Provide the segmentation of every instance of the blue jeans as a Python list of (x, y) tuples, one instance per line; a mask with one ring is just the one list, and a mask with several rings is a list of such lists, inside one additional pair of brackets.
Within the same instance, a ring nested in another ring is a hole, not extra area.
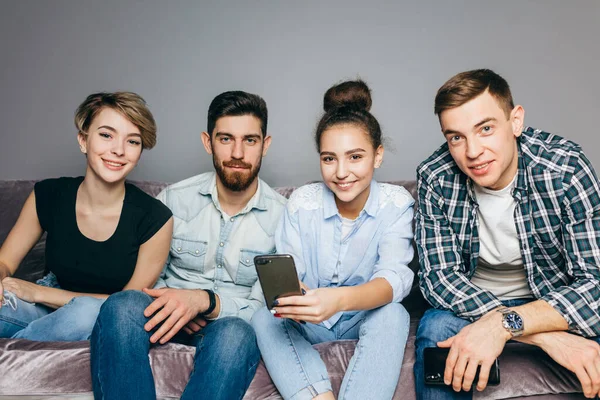
[[(424, 363), (423, 356), (425, 347), (437, 347), (437, 342), (443, 341), (455, 335), (463, 328), (472, 322), (458, 317), (452, 312), (432, 308), (427, 310), (420, 321), (417, 332), (415, 345), (416, 349), (416, 358), (414, 367), (416, 391), (418, 400), (464, 399), (472, 399), (472, 391), (468, 392), (455, 392), (451, 386), (435, 386), (425, 385), (424, 380)], [(526, 303), (532, 300), (524, 300), (519, 299), (515, 300), (504, 301), (503, 304), (508, 307), (515, 307)]]
[[(110, 296), (102, 307), (91, 337), (91, 364), (93, 389), (95, 399), (156, 399), (155, 386), (148, 354), (151, 344), (149, 340), (152, 332), (148, 332), (143, 328), (148, 319), (142, 312), (155, 300), (150, 296), (140, 291), (123, 291)], [(242, 399), (255, 374), (260, 357), (254, 332), (248, 323), (239, 318), (227, 317), (211, 322), (194, 336), (185, 335), (185, 344), (193, 344), (196, 348), (194, 367), (181, 399), (211, 399), (219, 400)], [(177, 338), (182, 339), (184, 336), (182, 332)]]
[(376, 309), (354, 313), (346, 313), (330, 330), (323, 326), (309, 323), (300, 324), (288, 319), (275, 318), (266, 307), (256, 312), (252, 320), (252, 325), (256, 332), (259, 347), (268, 372), (283, 398), (296, 400), (311, 399), (317, 395), (332, 390), (326, 367), (319, 354), (311, 345), (343, 339), (359, 339), (355, 352), (350, 362), (340, 388), (339, 399), (391, 399), (398, 383), (409, 327), (409, 315), (400, 303), (391, 303)]
[[(90, 336), (101, 306), (104, 300), (85, 296), (73, 298), (69, 303), (55, 310), (41, 304), (30, 303), (20, 299), (11, 292), (4, 290), (5, 303), (0, 309), (0, 338), (19, 338), (37, 341), (71, 341), (88, 340)], [(51, 274), (36, 283), (44, 286), (58, 287), (54, 275)]]

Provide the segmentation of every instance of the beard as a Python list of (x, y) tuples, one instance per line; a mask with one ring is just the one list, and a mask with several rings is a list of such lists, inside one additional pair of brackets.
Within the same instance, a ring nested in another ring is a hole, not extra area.
[[(256, 166), (252, 167), (252, 164), (245, 163), (240, 160), (231, 160), (226, 162), (222, 162), (216, 158), (213, 151), (213, 165), (220, 180), (225, 187), (231, 191), (238, 192), (248, 189), (257, 177), (261, 166), (262, 158), (259, 158)], [(229, 172), (225, 170), (225, 167), (241, 167), (246, 168), (246, 171), (234, 172)]]

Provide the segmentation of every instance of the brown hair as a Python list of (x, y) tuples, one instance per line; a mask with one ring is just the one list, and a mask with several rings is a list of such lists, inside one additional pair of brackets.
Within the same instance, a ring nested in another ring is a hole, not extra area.
[(319, 122), (316, 129), (315, 138), (317, 148), (320, 152), (320, 143), (321, 137), (324, 131), (336, 125), (348, 124), (357, 126), (364, 130), (369, 136), (374, 148), (377, 149), (382, 143), (382, 133), (379, 123), (369, 111), (372, 104), (370, 90), (366, 83), (361, 80), (347, 81), (333, 86), (325, 92), (323, 103), (325, 113)]
[(491, 70), (487, 69), (479, 69), (459, 73), (451, 78), (439, 89), (435, 98), (434, 113), (439, 116), (443, 111), (461, 106), (471, 100), (483, 93), (487, 90), (497, 101), (499, 105), (504, 111), (508, 118), (514, 106), (510, 88), (505, 79)]
[(140, 130), (141, 140), (143, 149), (150, 149), (154, 147), (156, 142), (157, 127), (153, 116), (143, 98), (137, 94), (132, 92), (116, 92), (112, 93), (104, 92), (90, 94), (84, 102), (80, 104), (75, 113), (74, 123), (79, 133), (86, 134), (94, 118), (105, 108), (110, 108), (120, 113), (125, 117)]
[(228, 116), (235, 116), (250, 115), (255, 117), (260, 120), (263, 139), (267, 133), (268, 112), (266, 103), (264, 99), (257, 95), (241, 91), (228, 91), (216, 96), (211, 103), (208, 110), (207, 125), (207, 131), (211, 137), (217, 121), (220, 118)]

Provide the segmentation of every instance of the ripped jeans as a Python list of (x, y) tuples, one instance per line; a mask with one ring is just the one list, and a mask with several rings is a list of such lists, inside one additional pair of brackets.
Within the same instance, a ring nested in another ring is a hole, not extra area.
[[(104, 300), (86, 296), (73, 298), (69, 303), (55, 310), (42, 304), (29, 303), (20, 299), (11, 292), (4, 290), (2, 305), (0, 309), (0, 338), (20, 338), (38, 341), (68, 341), (89, 340), (93, 327), (101, 306)], [(54, 274), (50, 273), (35, 283), (39, 285), (60, 288)]]

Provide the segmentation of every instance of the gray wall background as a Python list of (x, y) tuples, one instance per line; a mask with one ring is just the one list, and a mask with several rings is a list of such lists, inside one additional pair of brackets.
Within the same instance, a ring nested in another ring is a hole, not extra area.
[(85, 173), (85, 160), (78, 150), (72, 118), (76, 106), (94, 91), (132, 90), (146, 98), (159, 125), (158, 146), (146, 153), (130, 178), (173, 182), (213, 168), (210, 157), (203, 150), (199, 136), (206, 124), (206, 112), (212, 97), (226, 90), (240, 89), (261, 94), (269, 104), (269, 132), (274, 139), (260, 175), (273, 186), (296, 185), (319, 178), (318, 157), (311, 137), (321, 113), (322, 95), (330, 85), (347, 78), (363, 77), (373, 89), (373, 113), (382, 125), (391, 145), (377, 176), (379, 180), (414, 179), (416, 165), (444, 141), (432, 110), (435, 91), (452, 75), (463, 70), (485, 67), (494, 69), (510, 82), (516, 102), (525, 106), (527, 124), (566, 136), (582, 145), (592, 162), (600, 169), (600, 138), (597, 121), (600, 105), (600, 0), (470, 1), (303, 1), (92, 1), (88, 0), (20, 1), (1, 0), (0, 5), (0, 86), (2, 97), (0, 111), (0, 179), (36, 179)]

